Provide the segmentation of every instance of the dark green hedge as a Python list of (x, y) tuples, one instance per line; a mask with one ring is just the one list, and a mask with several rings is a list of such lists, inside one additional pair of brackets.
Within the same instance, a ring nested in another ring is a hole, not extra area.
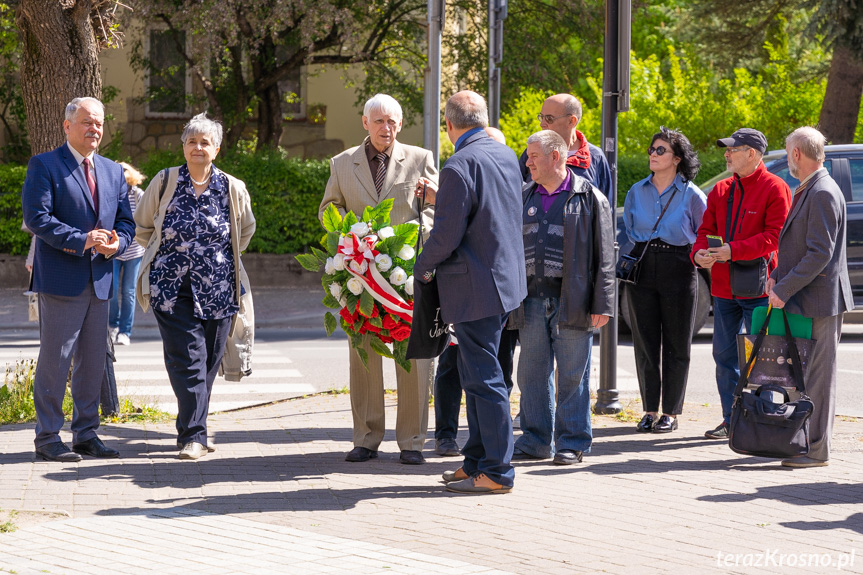
[(30, 242), (30, 234), (21, 230), (23, 217), (21, 202), (21, 193), (26, 173), (26, 166), (16, 165), (0, 165), (0, 253), (7, 253), (15, 255), (26, 255), (28, 251)]
[[(618, 160), (618, 206), (622, 206), (626, 195), (631, 186), (649, 175), (648, 160), (646, 154), (641, 153), (637, 154), (620, 156)], [(705, 182), (720, 173), (726, 170), (726, 164), (723, 155), (718, 151), (710, 154), (703, 153), (698, 156), (702, 164), (696, 180), (697, 185)]]

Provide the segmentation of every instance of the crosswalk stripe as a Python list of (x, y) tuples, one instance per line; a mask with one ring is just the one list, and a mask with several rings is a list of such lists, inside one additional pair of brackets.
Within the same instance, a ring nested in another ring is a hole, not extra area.
[[(295, 394), (306, 394), (314, 392), (314, 388), (311, 384), (305, 383), (275, 384), (242, 384), (222, 383), (218, 380), (214, 383), (212, 396), (248, 395), (257, 394), (262, 395)], [(118, 394), (123, 395), (131, 395), (145, 397), (168, 396), (173, 395), (173, 391), (170, 385), (146, 385), (142, 386), (118, 384)]]
[[(132, 370), (128, 371), (119, 365), (115, 365), (115, 376), (118, 382), (122, 380), (152, 380), (167, 379), (167, 373), (165, 369), (157, 370)], [(253, 369), (252, 375), (248, 377), (256, 380), (265, 379), (277, 379), (303, 377), (297, 369)]]

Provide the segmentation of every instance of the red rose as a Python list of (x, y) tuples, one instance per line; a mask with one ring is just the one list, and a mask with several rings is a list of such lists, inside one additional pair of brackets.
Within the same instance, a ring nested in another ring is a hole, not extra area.
[(357, 310), (358, 312), (365, 317), (370, 318), (372, 318), (379, 317), (379, 313), (377, 304), (373, 305), (371, 315), (366, 315), (361, 312), (363, 311), (360, 311), (359, 303), (358, 301)]
[(369, 332), (378, 333), (381, 331), (381, 328), (375, 326), (370, 322), (366, 322), (365, 326)]
[(384, 316), (382, 321), (384, 329), (391, 330), (395, 328), (399, 323), (399, 321), (389, 314)]
[(355, 323), (358, 317), (356, 313), (352, 314), (346, 310), (348, 309), (343, 307), (340, 311), (341, 316), (351, 327)]
[(411, 329), (410, 325), (404, 323), (399, 325), (390, 331), (392, 338), (396, 341), (402, 341), (406, 339), (410, 336)]
[(390, 337), (385, 335), (379, 335), (379, 339), (384, 343), (389, 344), (389, 343), (393, 343), (394, 340)]

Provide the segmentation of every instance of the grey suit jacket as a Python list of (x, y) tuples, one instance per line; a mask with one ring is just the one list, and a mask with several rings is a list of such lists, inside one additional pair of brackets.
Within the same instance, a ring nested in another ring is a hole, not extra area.
[(809, 317), (830, 317), (854, 309), (854, 305), (846, 259), (846, 224), (847, 220), (845, 200), (839, 187), (825, 169), (815, 174), (790, 212), (780, 233), (778, 248), (778, 266), (770, 275), (776, 282), (773, 293), (785, 302), (787, 311)]
[[(431, 152), (425, 149), (395, 142), (393, 147), (380, 197), (377, 193), (366, 155), (364, 143), (345, 151), (330, 159), (331, 174), (319, 210), (319, 220), (328, 205), (333, 203), (342, 216), (349, 210), (360, 218), (365, 207), (377, 205), (382, 199), (393, 198), (394, 202), (390, 222), (394, 225), (405, 223), (419, 223), (418, 200), (414, 195), (417, 179), (422, 176), (437, 184), (438, 176)], [(434, 216), (434, 206), (427, 206), (424, 210), (423, 224), (425, 233), (431, 228)]]

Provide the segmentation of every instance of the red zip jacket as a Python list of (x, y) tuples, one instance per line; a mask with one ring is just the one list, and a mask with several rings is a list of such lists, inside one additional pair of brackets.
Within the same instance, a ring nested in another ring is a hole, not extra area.
[[(730, 245), (732, 260), (750, 260), (759, 257), (769, 257), (770, 253), (777, 250), (779, 235), (791, 206), (791, 192), (787, 184), (780, 178), (770, 173), (762, 161), (752, 174), (742, 179), (736, 173), (730, 178), (718, 182), (708, 196), (706, 209), (690, 257), (695, 265), (694, 254), (699, 250), (708, 248), (707, 235), (719, 236)], [(711, 291), (713, 296), (728, 299), (734, 298), (730, 290), (729, 264), (716, 262), (711, 269), (712, 284)], [(726, 214), (728, 206), (728, 195), (731, 190), (733, 180), (739, 178), (738, 184), (734, 187), (734, 194), (731, 219), (734, 226), (735, 214), (739, 214), (729, 243), (726, 234)], [(777, 266), (777, 255), (768, 263), (768, 274)], [(741, 184), (744, 191), (741, 204)]]

